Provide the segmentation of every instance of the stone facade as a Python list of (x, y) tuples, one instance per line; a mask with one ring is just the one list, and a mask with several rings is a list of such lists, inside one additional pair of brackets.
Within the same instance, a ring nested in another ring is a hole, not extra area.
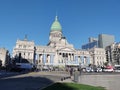
[[(69, 43), (68, 42), (66, 38), (64, 36), (62, 32), (62, 28), (59, 22), (57, 17), (56, 16), (55, 20), (52, 25), (51, 28), (49, 35), (49, 41), (47, 45), (45, 46), (35, 45), (33, 41), (28, 41), (27, 39), (23, 40), (17, 40), (15, 48), (13, 50), (13, 57), (15, 57), (17, 55), (22, 57), (26, 59), (31, 63), (36, 64), (40, 69), (43, 66), (63, 66), (61, 67), (70, 66), (87, 66), (91, 63), (94, 63), (92, 62), (91, 61), (92, 56), (89, 50), (75, 49), (73, 45)], [(102, 50), (98, 49), (99, 50), (101, 51)], [(99, 57), (101, 55), (100, 53)]]
[(106, 51), (107, 59), (108, 63), (113, 64), (115, 64), (120, 65), (120, 43), (114, 43), (106, 47)]
[(8, 62), (9, 64), (9, 58), (10, 60), (9, 55), (8, 49), (7, 51), (5, 48), (0, 48), (0, 59), (2, 62), (2, 66), (5, 67)]
[(14, 58), (18, 57), (19, 58), (19, 62), (21, 62), (22, 59), (24, 59), (28, 60), (29, 63), (34, 63), (34, 58), (35, 52), (34, 54), (35, 50), (34, 46), (35, 48), (35, 46), (33, 41), (29, 41), (25, 38), (24, 40), (17, 40), (16, 45), (13, 50), (13, 56)]
[(100, 66), (104, 66), (104, 64), (106, 61), (106, 53), (105, 49), (101, 48), (95, 48), (95, 47), (89, 50), (89, 51), (91, 54), (91, 58), (92, 56), (90, 64), (91, 62), (93, 65)]

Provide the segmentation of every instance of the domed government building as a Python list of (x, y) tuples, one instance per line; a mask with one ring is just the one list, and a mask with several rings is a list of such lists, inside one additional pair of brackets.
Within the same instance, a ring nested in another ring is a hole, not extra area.
[(18, 62), (21, 63), (27, 62), (32, 64), (36, 65), (38, 69), (39, 69), (45, 66), (50, 67), (67, 67), (71, 66), (78, 67), (85, 67), (89, 65), (89, 64), (100, 65), (102, 66), (105, 61), (106, 63), (106, 59), (105, 50), (101, 48), (95, 48), (95, 47), (91, 49), (87, 50), (77, 49), (75, 49), (73, 45), (69, 43), (68, 42), (67, 40), (63, 35), (62, 27), (59, 21), (57, 16), (56, 16), (54, 21), (51, 26), (49, 36), (49, 41), (47, 45), (46, 46), (36, 45), (35, 45), (34, 41), (29, 41), (26, 36), (23, 41), (18, 39), (16, 42), (16, 45), (13, 50), (13, 58), (19, 57), (18, 58)]

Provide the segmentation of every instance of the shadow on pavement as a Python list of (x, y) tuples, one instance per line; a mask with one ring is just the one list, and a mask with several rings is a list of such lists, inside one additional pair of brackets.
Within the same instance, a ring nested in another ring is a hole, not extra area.
[(23, 77), (13, 78), (9, 78), (5, 79), (5, 78), (0, 79), (0, 90), (39, 90), (53, 83), (54, 82), (46, 78), (42, 77), (35, 77), (29, 76), (27, 77)]
[(27, 71), (25, 72), (14, 72), (4, 71), (0, 71), (0, 79), (6, 77), (8, 77), (20, 75), (29, 73), (31, 73)]

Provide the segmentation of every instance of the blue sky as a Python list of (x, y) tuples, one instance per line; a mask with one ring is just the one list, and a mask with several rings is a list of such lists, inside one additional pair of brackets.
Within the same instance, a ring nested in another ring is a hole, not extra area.
[(114, 35), (115, 37), (115, 41), (118, 42), (120, 41), (119, 35), (120, 36), (119, 30), (120, 32), (120, 1), (118, 0), (0, 0), (0, 47), (4, 47), (8, 49), (11, 53), (16, 43), (17, 38), (22, 40), (26, 34), (28, 35), (28, 39), (34, 41), (36, 45), (45, 45), (48, 43), (49, 39), (49, 34), (51, 25), (53, 22), (57, 12), (58, 17), (60, 22), (62, 26), (63, 35), (66, 36), (67, 39), (69, 43), (73, 44), (75, 48), (81, 48), (81, 45), (87, 43), (89, 37), (97, 37), (99, 33), (100, 34), (107, 34)]

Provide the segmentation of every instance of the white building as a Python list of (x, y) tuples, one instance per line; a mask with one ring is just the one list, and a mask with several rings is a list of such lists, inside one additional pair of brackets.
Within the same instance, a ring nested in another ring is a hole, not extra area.
[(21, 57), (26, 59), (31, 63), (37, 64), (38, 67), (41, 67), (45, 65), (50, 66), (58, 66), (62, 67), (69, 66), (77, 66), (81, 65), (82, 66), (86, 66), (91, 63), (93, 63), (90, 61), (91, 57), (91, 53), (87, 50), (81, 50), (75, 49), (73, 45), (69, 43), (68, 42), (66, 38), (64, 36), (62, 32), (62, 28), (58, 20), (57, 16), (56, 15), (55, 20), (51, 26), (49, 36), (49, 41), (47, 45), (48, 46), (45, 46), (35, 45), (33, 41), (28, 41), (27, 39), (23, 40), (17, 40), (15, 48), (13, 50), (13, 56), (14, 58), (17, 54), (19, 58), (20, 55), (23, 56)]
[(17, 40), (16, 45), (13, 50), (13, 56), (14, 58), (18, 58), (20, 60), (18, 62), (20, 63), (25, 61), (22, 61), (22, 59), (25, 59), (29, 61), (29, 63), (34, 63), (35, 47), (34, 49), (34, 45), (35, 46), (33, 41), (28, 41), (27, 38), (26, 36), (24, 40)]
[(9, 55), (8, 49), (7, 51), (5, 48), (0, 48), (0, 59), (2, 62), (2, 66), (5, 67), (8, 62), (9, 64), (9, 58), (10, 60)]
[(120, 65), (120, 43), (114, 43), (106, 47), (107, 60), (109, 62), (107, 63), (114, 64)]
[(89, 50), (91, 54), (91, 59), (90, 63), (92, 63), (94, 65), (99, 66), (103, 66), (106, 61), (106, 52), (104, 48), (97, 48), (95, 47)]

